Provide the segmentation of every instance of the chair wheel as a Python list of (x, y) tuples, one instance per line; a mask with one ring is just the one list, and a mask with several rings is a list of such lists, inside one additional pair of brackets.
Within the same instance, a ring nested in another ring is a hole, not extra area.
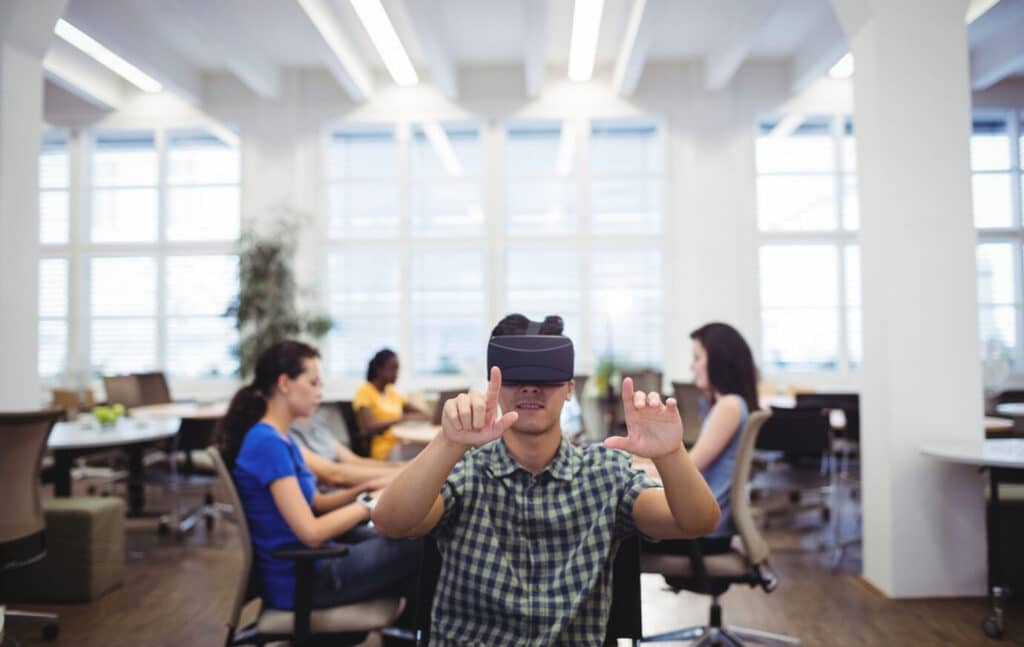
[(47, 641), (54, 640), (58, 637), (60, 632), (60, 628), (58, 624), (51, 623), (43, 626), (42, 631), (42, 638)]
[(1002, 636), (1003, 630), (998, 621), (993, 617), (988, 617), (983, 623), (982, 627), (985, 634), (991, 638), (998, 638)]

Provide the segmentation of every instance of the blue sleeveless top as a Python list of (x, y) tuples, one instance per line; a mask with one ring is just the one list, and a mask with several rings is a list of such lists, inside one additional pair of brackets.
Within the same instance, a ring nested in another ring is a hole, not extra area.
[[(731, 513), (730, 498), (732, 474), (735, 464), (743, 428), (749, 415), (748, 407), (745, 401), (740, 396), (740, 419), (738, 427), (723, 450), (715, 460), (701, 472), (718, 502), (721, 512), (720, 523), (708, 537), (730, 536), (736, 533), (736, 528)], [(702, 418), (702, 424), (715, 408), (711, 407)]]

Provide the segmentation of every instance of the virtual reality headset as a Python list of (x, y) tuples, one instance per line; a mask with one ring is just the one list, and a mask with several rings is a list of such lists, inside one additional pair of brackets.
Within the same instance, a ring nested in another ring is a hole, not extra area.
[(562, 335), (523, 334), (492, 337), (488, 343), (487, 362), (488, 368), (496, 366), (501, 370), (503, 383), (519, 384), (549, 384), (564, 383), (573, 380), (574, 364), (574, 350), (572, 340)]

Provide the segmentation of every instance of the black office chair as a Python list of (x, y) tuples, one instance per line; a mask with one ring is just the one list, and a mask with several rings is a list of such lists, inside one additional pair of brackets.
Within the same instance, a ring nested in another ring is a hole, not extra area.
[(224, 517), (235, 522), (238, 527), (243, 566), (228, 620), (225, 647), (240, 645), (264, 645), (272, 642), (287, 641), (298, 647), (310, 646), (322, 639), (329, 639), (331, 645), (341, 647), (359, 644), (366, 640), (367, 632), (391, 626), (398, 617), (403, 607), (401, 598), (382, 598), (323, 609), (312, 609), (312, 586), (316, 560), (346, 555), (348, 547), (337, 545), (311, 549), (303, 546), (275, 551), (272, 555), (277, 559), (290, 559), (296, 562), (295, 610), (291, 611), (262, 607), (256, 622), (239, 629), (241, 611), (248, 602), (262, 597), (260, 579), (253, 566), (253, 549), (247, 520), (232, 477), (217, 450), (211, 447), (207, 450), (217, 471), (217, 500), (233, 511)]
[[(640, 541), (638, 536), (632, 536), (621, 543), (613, 563), (613, 581), (612, 599), (606, 631), (605, 644), (615, 645), (617, 639), (629, 639), (633, 645), (638, 645), (642, 635), (640, 570)], [(424, 538), (418, 585), (417, 606), (415, 616), (417, 647), (428, 647), (434, 595), (442, 564), (442, 557), (434, 538), (428, 535)]]
[[(63, 410), (54, 409), (20, 413), (0, 413), (0, 489), (4, 494), (4, 510), (0, 517), (0, 577), (5, 572), (37, 562), (46, 556), (45, 522), (40, 499), (40, 469), (48, 438), (54, 426), (63, 416)], [(42, 636), (48, 640), (54, 639), (60, 634), (57, 614), (20, 611), (5, 608), (3, 612), (4, 625), (18, 621), (43, 622)], [(0, 640), (3, 632), (0, 628)]]
[[(214, 418), (182, 418), (178, 433), (171, 439), (164, 470), (146, 469), (146, 484), (159, 486), (173, 495), (173, 509), (170, 514), (161, 515), (158, 527), (159, 534), (168, 535), (173, 530), (176, 537), (180, 540), (195, 527), (200, 520), (204, 521), (207, 531), (213, 529), (218, 512), (223, 508), (214, 501), (213, 489), (217, 481), (217, 474), (205, 451), (213, 442), (216, 428), (219, 420)], [(202, 491), (203, 502), (190, 509), (185, 507), (181, 500), (182, 493)]]
[(691, 647), (708, 647), (715, 645), (742, 647), (744, 640), (756, 643), (799, 645), (799, 640), (791, 637), (724, 625), (719, 598), (735, 583), (761, 588), (769, 594), (778, 587), (778, 578), (768, 563), (770, 549), (757, 528), (750, 505), (748, 490), (755, 448), (758, 438), (771, 414), (764, 411), (754, 411), (743, 428), (731, 482), (730, 505), (742, 549), (734, 548), (735, 541), (723, 550), (706, 555), (701, 541), (665, 542), (641, 553), (641, 567), (643, 572), (660, 574), (673, 591), (687, 590), (713, 596), (708, 625), (691, 627), (646, 637), (643, 642), (696, 641)]
[(337, 405), (344, 421), (349, 438), (349, 445), (351, 450), (357, 455), (363, 457), (370, 457), (370, 443), (368, 438), (364, 437), (360, 430), (360, 427), (356, 413), (353, 406), (353, 402), (349, 400), (337, 401)]

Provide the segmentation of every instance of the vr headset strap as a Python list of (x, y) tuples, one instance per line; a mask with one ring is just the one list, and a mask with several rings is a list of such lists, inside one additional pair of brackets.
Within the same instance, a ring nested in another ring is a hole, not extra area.
[(527, 328), (525, 334), (530, 335), (536, 335), (540, 334), (541, 324), (540, 322), (530, 321)]

